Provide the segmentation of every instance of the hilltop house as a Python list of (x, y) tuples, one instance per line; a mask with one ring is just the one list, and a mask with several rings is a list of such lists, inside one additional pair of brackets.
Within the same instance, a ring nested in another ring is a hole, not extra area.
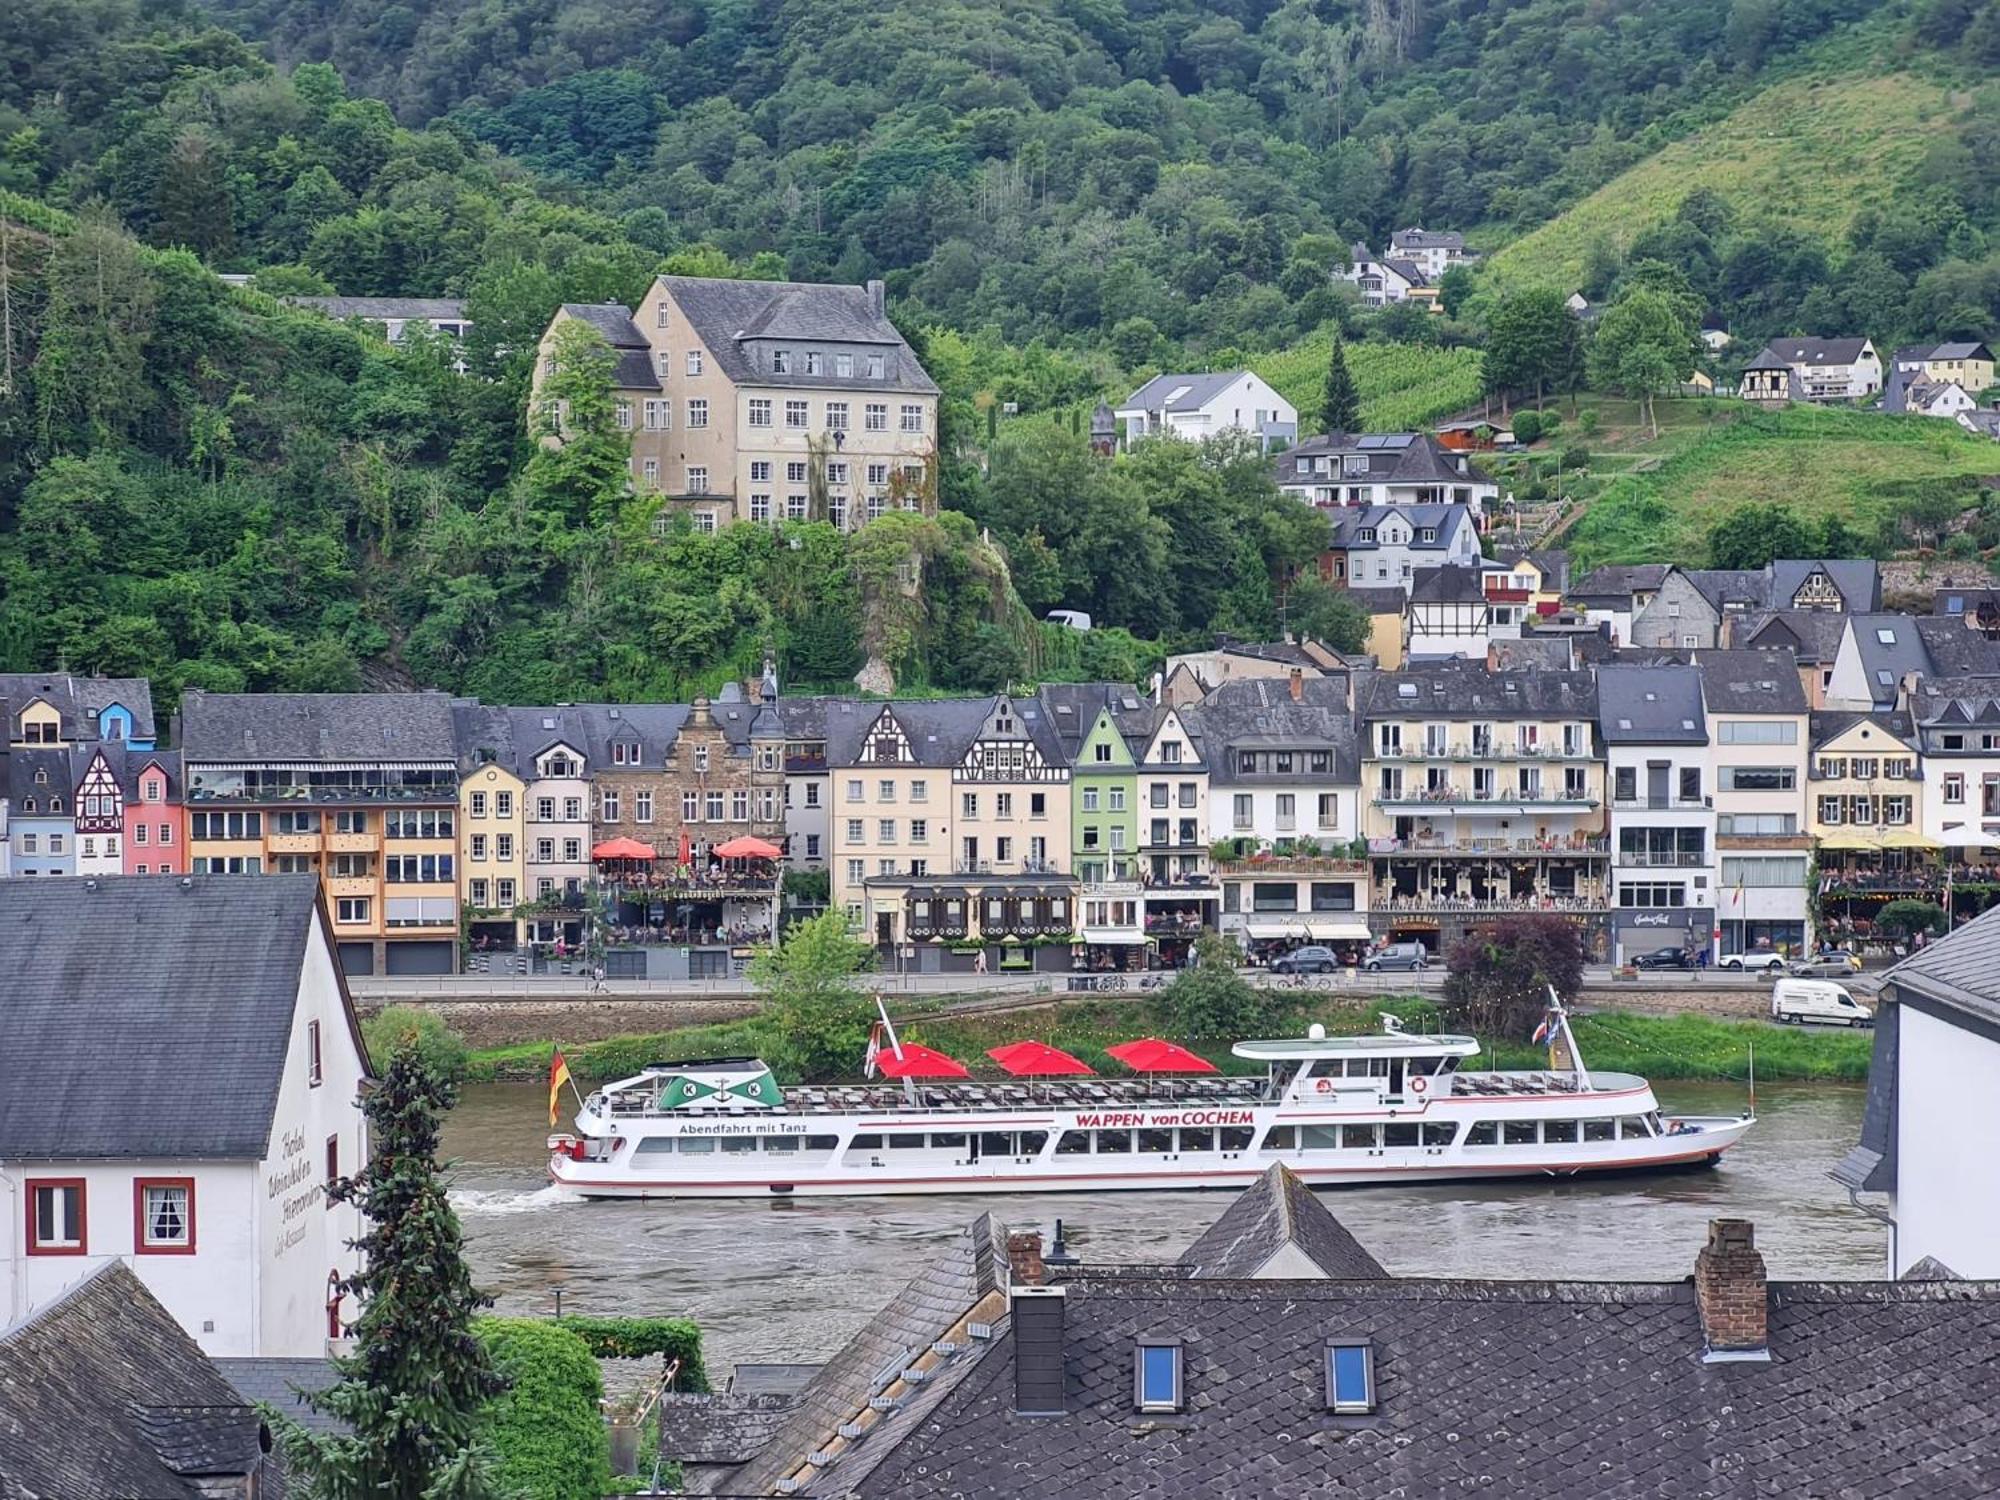
[(850, 530), (892, 508), (927, 509), (934, 503), (938, 390), (887, 316), (883, 282), (864, 287), (660, 276), (634, 310), (612, 304), (565, 304), (542, 338), (530, 400), (532, 412), (554, 367), (553, 336), (568, 321), (593, 327), (615, 353), (613, 383), (618, 423), (632, 434), (632, 475), (635, 488), (663, 495), (705, 532), (734, 521), (824, 520)]
[(1478, 260), (1479, 256), (1466, 250), (1463, 236), (1455, 232), (1428, 231), (1421, 228), (1395, 230), (1388, 241), (1388, 254), (1391, 258), (1407, 260), (1416, 266), (1434, 284), (1453, 266), (1470, 264)]
[(1918, 415), (1954, 420), (1965, 414), (1977, 411), (1978, 403), (1956, 379), (1942, 379), (1908, 371), (1899, 366), (1889, 373), (1881, 405), (1885, 412)]
[(1418, 569), (1446, 566), (1469, 572), (1478, 588), (1480, 543), (1470, 506), (1455, 504), (1418, 504), (1398, 506), (1366, 505), (1342, 508), (1333, 512), (1334, 527), (1328, 550), (1321, 558), (1322, 577), (1340, 586), (1398, 587), (1408, 593)]
[(357, 1311), (329, 1287), (357, 1267), (358, 1210), (324, 1201), (323, 1184), (360, 1166), (367, 1149), (357, 1098), (370, 1069), (313, 877), (192, 876), (168, 879), (128, 877), (0, 882), (0, 950), (12, 1055), (26, 1060), (0, 1092), (0, 1209), (14, 1253), (0, 1259), (0, 1302), (15, 1316), (45, 1307), (104, 1264), (123, 1261), (211, 1355), (316, 1357), (346, 1336), (340, 1319)]
[(1730, 570), (1690, 569), (1670, 565), (1645, 604), (1634, 608), (1629, 644), (1645, 648), (1706, 649), (1723, 644), (1723, 623), (1736, 617), (1776, 610), (1857, 613), (1879, 609), (1881, 589), (1878, 565), (1871, 560), (1802, 559), (1775, 561), (1760, 569)]
[(1298, 429), (1298, 410), (1253, 371), (1238, 370), (1198, 374), (1161, 374), (1124, 399), (1113, 415), (1123, 423), (1127, 445), (1151, 436), (1170, 436), (1197, 442), (1227, 432), (1239, 432), (1257, 439), (1265, 451), (1295, 443)]
[(1475, 516), (1482, 516), (1498, 500), (1498, 485), (1463, 452), (1452, 450), (1428, 434), (1409, 432), (1376, 434), (1328, 434), (1307, 439), (1277, 456), (1276, 481), (1283, 492), (1322, 508), (1338, 505), (1407, 505), (1427, 503), (1455, 503), (1469, 506)]
[(386, 340), (394, 345), (404, 342), (411, 327), (426, 327), (434, 334), (461, 340), (472, 330), (463, 300), (431, 298), (323, 296), (300, 295), (283, 298), (290, 304), (315, 311), (337, 321), (358, 319), (380, 325)]
[(1792, 337), (1772, 341), (1746, 366), (1739, 393), (1746, 400), (1770, 402), (1793, 400), (1832, 402), (1862, 399), (1883, 389), (1883, 364), (1871, 341), (1865, 338), (1832, 339)]
[(1934, 381), (1955, 383), (1968, 394), (1976, 396), (1993, 385), (1997, 379), (1994, 353), (1986, 343), (1973, 341), (1957, 341), (1928, 346), (1908, 347), (1896, 350), (1892, 356), (1893, 371)]
[(1437, 284), (1416, 260), (1392, 251), (1378, 258), (1364, 242), (1357, 241), (1351, 248), (1349, 265), (1345, 270), (1334, 273), (1334, 278), (1356, 285), (1365, 306), (1378, 307), (1408, 301), (1420, 303), (1434, 312), (1442, 312)]

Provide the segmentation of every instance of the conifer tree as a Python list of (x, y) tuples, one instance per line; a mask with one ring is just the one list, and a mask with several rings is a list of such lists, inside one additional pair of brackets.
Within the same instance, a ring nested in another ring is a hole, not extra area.
[(1354, 433), (1361, 425), (1360, 400), (1347, 364), (1342, 337), (1337, 327), (1334, 331), (1323, 399), (1323, 425), (1325, 433)]
[(473, 1315), (492, 1302), (475, 1289), (463, 1255), (460, 1223), (447, 1201), (436, 1158), (441, 1114), (454, 1103), (456, 1088), (413, 1043), (398, 1044), (378, 1089), (363, 1102), (373, 1148), (361, 1172), (328, 1185), (329, 1200), (357, 1203), (369, 1226), (357, 1245), (365, 1257), (362, 1270), (342, 1283), (342, 1292), (361, 1300), (355, 1351), (336, 1361), (341, 1379), (308, 1399), (315, 1409), (339, 1419), (344, 1432), (315, 1434), (278, 1414), (292, 1486), (313, 1500), (486, 1500), (497, 1493), (479, 1436), (483, 1407), (505, 1387), (473, 1332)]

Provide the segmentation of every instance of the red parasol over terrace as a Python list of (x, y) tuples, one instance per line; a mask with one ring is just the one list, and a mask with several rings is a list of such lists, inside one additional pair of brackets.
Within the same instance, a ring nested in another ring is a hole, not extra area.
[(595, 845), (592, 850), (592, 859), (597, 860), (608, 860), (613, 859), (651, 861), (656, 858), (655, 851), (649, 846), (633, 838), (620, 836)]
[(1216, 1073), (1220, 1070), (1206, 1059), (1172, 1043), (1156, 1038), (1143, 1038), (1105, 1048), (1107, 1053), (1135, 1071), (1150, 1073)]
[(1094, 1070), (1077, 1058), (1051, 1045), (1033, 1040), (1024, 1040), (989, 1049), (986, 1054), (1008, 1073), (1015, 1076), (1094, 1076)]
[(774, 860), (782, 857), (782, 850), (769, 842), (752, 836), (745, 835), (734, 838), (714, 848), (711, 853), (724, 858), (755, 858)]
[(875, 1059), (875, 1067), (884, 1077), (898, 1079), (966, 1079), (971, 1076), (965, 1066), (948, 1056), (915, 1043), (901, 1042), (899, 1055), (895, 1047), (883, 1046)]

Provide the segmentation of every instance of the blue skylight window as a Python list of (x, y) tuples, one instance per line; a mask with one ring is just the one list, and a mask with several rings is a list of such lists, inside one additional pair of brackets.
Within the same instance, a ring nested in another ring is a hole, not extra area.
[(1140, 1342), (1135, 1350), (1135, 1405), (1140, 1411), (1163, 1412), (1181, 1409), (1183, 1390), (1182, 1365), (1182, 1348), (1177, 1342)]
[(1344, 1414), (1366, 1414), (1374, 1411), (1376, 1406), (1372, 1346), (1365, 1341), (1329, 1341), (1326, 1350), (1327, 1405), (1331, 1411)]

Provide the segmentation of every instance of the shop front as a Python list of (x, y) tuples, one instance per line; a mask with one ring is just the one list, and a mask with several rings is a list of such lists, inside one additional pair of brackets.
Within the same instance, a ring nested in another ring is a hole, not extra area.
[(1636, 957), (1669, 947), (1680, 947), (1694, 966), (1712, 960), (1711, 947), (1713, 913), (1704, 908), (1676, 907), (1633, 909), (1620, 907), (1612, 912), (1613, 962), (1620, 965), (1632, 962)]

